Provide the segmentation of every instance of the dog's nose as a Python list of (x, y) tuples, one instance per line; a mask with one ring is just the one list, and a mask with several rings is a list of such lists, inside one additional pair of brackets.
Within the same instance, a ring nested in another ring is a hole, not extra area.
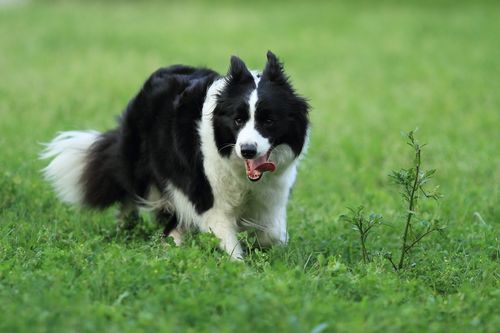
[(254, 158), (257, 152), (257, 148), (256, 144), (243, 144), (240, 146), (241, 150), (241, 155), (246, 159), (250, 159)]

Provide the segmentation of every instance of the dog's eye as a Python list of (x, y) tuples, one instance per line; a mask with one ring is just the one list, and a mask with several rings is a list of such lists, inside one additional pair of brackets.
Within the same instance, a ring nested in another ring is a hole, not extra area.
[(274, 120), (269, 118), (264, 120), (264, 125), (269, 127), (273, 125), (274, 125)]
[(243, 123), (243, 119), (241, 118), (236, 118), (234, 121), (236, 126), (241, 126)]

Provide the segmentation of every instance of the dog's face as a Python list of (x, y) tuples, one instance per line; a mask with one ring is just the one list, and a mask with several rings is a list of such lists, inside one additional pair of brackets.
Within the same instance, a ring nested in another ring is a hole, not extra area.
[(226, 80), (226, 85), (218, 97), (213, 119), (216, 144), (220, 154), (225, 157), (230, 157), (234, 154), (241, 159), (250, 180), (255, 181), (259, 180), (265, 171), (275, 171), (280, 152), (290, 151), (294, 158), (300, 155), (306, 140), (308, 125), (308, 105), (306, 101), (295, 93), (284, 72), (281, 64), (273, 53), (268, 52), (267, 56), (268, 60), (262, 75), (250, 72), (241, 59), (233, 56), (231, 60), (231, 65)]

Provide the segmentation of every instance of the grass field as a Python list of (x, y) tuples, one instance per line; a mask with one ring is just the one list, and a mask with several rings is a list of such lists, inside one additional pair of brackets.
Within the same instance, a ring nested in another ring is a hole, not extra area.
[[(191, 2), (154, 3), (142, 2), (34, 2), (0, 5), (0, 332), (481, 332), (498, 332), (500, 325), (499, 253), (500, 115), (500, 3), (496, 2), (323, 2), (225, 2), (218, 4)], [(142, 227), (130, 234), (116, 233), (112, 210), (100, 213), (79, 210), (59, 203), (39, 172), (45, 163), (36, 159), (42, 143), (51, 139), (57, 131), (73, 129), (108, 129), (150, 72), (161, 66), (176, 63), (211, 66), (224, 74), (231, 54), (240, 55), (250, 67), (262, 69), (268, 48), (281, 57), (298, 90), (312, 102), (313, 137), (289, 206), (290, 246), (248, 256), (244, 264), (234, 263), (214, 248), (214, 239), (206, 235), (192, 237), (181, 247), (174, 247), (160, 237), (160, 231), (146, 218)], [(422, 155), (425, 167), (439, 169), (434, 180), (445, 196), (438, 204), (426, 204), (420, 208), (448, 225), (445, 234), (433, 234), (412, 251), (406, 269), (395, 274), (388, 261), (378, 255), (369, 265), (362, 264), (357, 234), (338, 217), (350, 208), (363, 204), (367, 211), (382, 213), (390, 227), (378, 227), (368, 241), (369, 251), (397, 251), (406, 210), (387, 175), (393, 170), (411, 165), (411, 153), (400, 133), (417, 127), (420, 140), (429, 144)]]

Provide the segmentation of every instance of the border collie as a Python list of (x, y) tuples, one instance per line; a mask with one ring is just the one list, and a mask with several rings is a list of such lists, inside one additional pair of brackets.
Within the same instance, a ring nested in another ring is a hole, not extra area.
[(61, 200), (92, 208), (103, 209), (119, 203), (119, 223), (126, 227), (133, 226), (138, 208), (146, 206), (153, 210), (159, 222), (165, 226), (165, 234), (173, 237), (180, 244), (183, 233), (195, 230), (214, 233), (220, 240), (220, 247), (235, 259), (242, 259), (243, 252), (236, 235), (240, 231), (248, 231), (254, 234), (261, 247), (287, 243), (286, 207), (290, 191), (296, 177), (299, 158), (304, 152), (309, 133), (308, 102), (295, 92), (277, 57), (269, 50), (264, 72), (249, 71), (243, 61), (237, 57), (231, 57), (229, 71), (224, 77), (210, 69), (176, 65), (159, 69), (148, 78), (139, 92), (128, 104), (116, 128), (103, 133), (92, 131), (70, 131), (61, 133), (47, 145), (40, 157), (53, 159), (43, 171), (45, 178), (52, 183)]

